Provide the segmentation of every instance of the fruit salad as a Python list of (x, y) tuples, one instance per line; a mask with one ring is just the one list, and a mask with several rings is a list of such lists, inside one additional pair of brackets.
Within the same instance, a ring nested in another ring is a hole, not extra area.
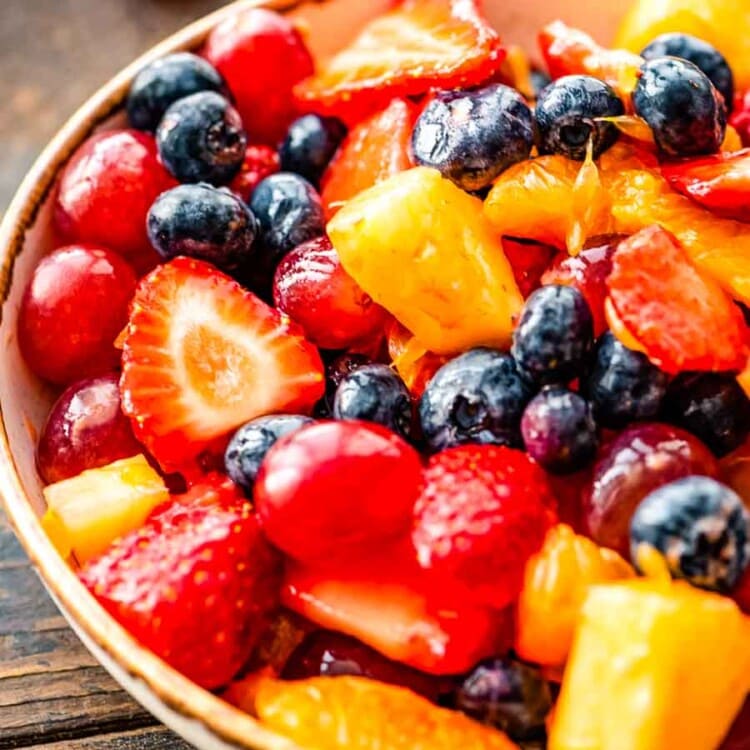
[(17, 340), (29, 371), (59, 390), (36, 447), (48, 535), (98, 602), (141, 643), (190, 679), (309, 750), (513, 750), (739, 750), (750, 745), (750, 59), (741, 39), (750, 14), (739, 1), (636, 3), (614, 48), (553, 17), (539, 32), (539, 49), (521, 51), (488, 23), (479, 0), (396, 0), (331, 59), (314, 61), (301, 30), (283, 15), (257, 8), (241, 10), (212, 29), (202, 48), (153, 61), (136, 75), (126, 99), (127, 127), (98, 132), (81, 145), (59, 177), (54, 219), (62, 244), (37, 264), (20, 305)]

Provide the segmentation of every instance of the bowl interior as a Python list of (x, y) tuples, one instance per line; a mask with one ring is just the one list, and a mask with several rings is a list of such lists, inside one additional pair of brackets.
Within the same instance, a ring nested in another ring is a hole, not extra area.
[[(200, 732), (175, 727), (200, 747), (280, 748), (292, 746), (181, 677), (132, 640), (93, 600), (47, 540), (38, 521), (45, 508), (34, 460), (35, 442), (56, 392), (33, 376), (21, 358), (16, 337), (16, 322), (23, 291), (38, 260), (62, 243), (52, 224), (55, 180), (67, 157), (94, 129), (120, 126), (124, 121), (121, 115), (109, 116), (122, 101), (129, 80), (145, 61), (179, 49), (195, 49), (218, 19), (238, 7), (258, 5), (284, 7), (301, 3), (243, 1), (187, 28), (156, 47), (99, 91), (65, 126), (35, 164), (8, 211), (0, 231), (0, 297), (3, 301), (0, 323), (0, 491), (21, 540), (40, 571), (45, 582), (87, 643), (100, 651), (96, 654), (123, 668), (118, 678), (134, 677), (147, 690), (147, 697), (137, 696), (164, 720), (176, 727), (177, 722), (168, 711), (159, 711), (161, 706), (202, 721)], [(528, 0), (522, 4), (486, 0), (487, 13), (506, 40), (523, 44), (531, 52), (539, 25), (557, 17), (584, 27), (604, 42), (610, 37), (621, 9), (593, 0), (564, 1)], [(326, 56), (347, 41), (365, 20), (389, 5), (389, 0), (369, 0), (365, 4), (346, 0), (317, 1), (290, 11), (305, 22), (311, 47), (317, 56)], [(212, 744), (211, 736), (228, 738), (230, 744)]]

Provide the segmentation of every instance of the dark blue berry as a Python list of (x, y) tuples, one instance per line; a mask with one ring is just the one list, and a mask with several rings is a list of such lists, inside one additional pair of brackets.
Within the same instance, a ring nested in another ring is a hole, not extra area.
[(308, 114), (298, 119), (291, 124), (285, 139), (279, 149), (281, 170), (298, 174), (317, 186), (324, 171), (346, 134), (346, 127), (338, 118), (320, 116), (315, 114)]
[(371, 364), (372, 360), (364, 354), (347, 352), (339, 355), (326, 364), (326, 385), (325, 394), (316, 406), (315, 413), (320, 418), (333, 416), (333, 403), (336, 391), (344, 377), (365, 365)]
[(724, 456), (740, 446), (750, 434), (750, 401), (732, 373), (682, 373), (675, 378), (668, 389), (665, 404), (665, 412), (668, 420), (694, 434), (701, 440), (719, 457)]
[(257, 269), (252, 285), (261, 291), (270, 286), (276, 267), (282, 258), (292, 249), (303, 243), (321, 236), (325, 233), (325, 217), (320, 196), (312, 185), (301, 176), (286, 172), (282, 172), (270, 176), (261, 181), (255, 189), (250, 202), (250, 207), (260, 226), (260, 232), (256, 258)]
[(641, 421), (657, 418), (668, 386), (668, 377), (643, 354), (627, 348), (610, 332), (606, 332), (598, 340), (592, 369), (582, 384), (582, 388), (591, 404), (597, 423), (603, 427), (614, 429), (621, 428), (634, 421)]
[(592, 143), (594, 159), (599, 156), (616, 142), (620, 133), (613, 123), (597, 119), (625, 114), (624, 105), (612, 87), (597, 78), (584, 75), (569, 75), (556, 80), (542, 90), (538, 96), (535, 112), (538, 136), (538, 147), (541, 154), (561, 154), (569, 158), (581, 161), (585, 159), (589, 142)]
[(530, 80), (534, 93), (534, 95), (537, 99), (542, 90), (552, 82), (552, 78), (544, 71), (535, 68), (530, 71)]
[(162, 193), (156, 200), (149, 211), (147, 222), (148, 233), (151, 243), (163, 258), (168, 259), (181, 255), (203, 259), (230, 273), (248, 264), (253, 251), (253, 244), (258, 230), (256, 221), (252, 213), (240, 198), (226, 188), (216, 188), (205, 183), (182, 185)]
[(727, 108), (731, 109), (734, 97), (734, 81), (732, 71), (726, 59), (717, 49), (707, 42), (697, 37), (688, 34), (675, 32), (661, 35), (644, 48), (640, 54), (646, 60), (668, 56), (684, 59), (696, 65), (711, 81), (717, 90), (722, 94)]
[(707, 76), (693, 63), (674, 57), (660, 57), (648, 61), (640, 68), (640, 75), (632, 96), (635, 111), (651, 128), (655, 141), (663, 153), (672, 156), (683, 156), (709, 154), (718, 151), (725, 135), (727, 119), (727, 110), (722, 98)]
[(548, 285), (534, 291), (526, 301), (513, 337), (512, 353), (521, 372), (539, 384), (552, 383), (565, 383), (582, 374), (587, 363), (594, 343), (592, 313), (583, 295), (574, 287), (558, 285)]
[(453, 359), (440, 368), (427, 385), (419, 404), (420, 422), (424, 438), (429, 449), (434, 452), (464, 444), (493, 444), (521, 447), (520, 422), (524, 408), (534, 393), (532, 386), (520, 375), (512, 356), (487, 348), (475, 348)]
[(545, 721), (552, 706), (552, 696), (549, 684), (541, 676), (538, 670), (510, 658), (494, 658), (483, 661), (467, 676), (456, 690), (453, 703), (455, 707), (477, 720), (501, 730), (515, 741), (541, 740), (545, 738)]
[(218, 93), (204, 91), (181, 99), (169, 106), (156, 131), (156, 137), (159, 154), (167, 169), (181, 182), (187, 183), (206, 182), (217, 185), (228, 183), (239, 171), (243, 162), (247, 140), (239, 114), (227, 99)]
[(520, 424), (527, 453), (550, 473), (559, 474), (573, 473), (585, 467), (594, 459), (598, 445), (597, 427), (587, 401), (578, 394), (558, 385), (546, 387), (529, 402)]
[(236, 431), (229, 443), (224, 456), (225, 471), (235, 483), (242, 488), (248, 497), (252, 496), (253, 487), (261, 465), (270, 448), (282, 437), (315, 421), (309, 417), (298, 415), (277, 415), (257, 418), (247, 423)]
[(333, 415), (336, 419), (359, 420), (371, 421), (385, 426), (404, 437), (410, 437), (413, 414), (410, 392), (402, 380), (389, 366), (382, 364), (369, 364), (355, 369), (343, 377), (336, 391), (333, 403)]
[(145, 67), (138, 73), (131, 86), (126, 103), (127, 116), (132, 127), (151, 132), (155, 131), (167, 108), (178, 100), (201, 91), (214, 91), (228, 97), (228, 90), (222, 77), (218, 72), (207, 60), (192, 53), (182, 52), (172, 54), (151, 63)]
[(416, 123), (412, 136), (412, 151), (417, 164), (434, 168), (466, 191), (476, 191), (488, 186), (496, 176), (512, 164), (528, 158), (533, 144), (533, 118), (527, 103), (516, 90), (502, 84), (494, 84), (475, 91), (455, 91), (438, 94), (425, 108)]
[(631, 557), (637, 566), (640, 544), (649, 545), (661, 553), (674, 576), (686, 579), (696, 586), (726, 592), (733, 588), (750, 562), (750, 514), (737, 494), (726, 486), (709, 477), (701, 476), (689, 476), (663, 485), (646, 496), (636, 510), (631, 522)]

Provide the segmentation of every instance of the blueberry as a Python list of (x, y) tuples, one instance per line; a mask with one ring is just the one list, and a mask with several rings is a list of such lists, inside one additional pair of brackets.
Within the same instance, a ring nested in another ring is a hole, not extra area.
[(525, 446), (528, 454), (550, 473), (559, 474), (573, 473), (585, 467), (594, 459), (598, 445), (597, 427), (587, 401), (578, 394), (558, 385), (547, 386), (530, 401), (522, 417), (521, 428)]
[(658, 415), (667, 389), (668, 377), (643, 354), (627, 348), (610, 332), (606, 332), (598, 340), (592, 369), (582, 384), (582, 389), (591, 403), (594, 415), (599, 425), (613, 429), (624, 427), (631, 422), (653, 419)]
[(247, 264), (252, 254), (254, 241), (258, 230), (255, 218), (249, 209), (240, 198), (226, 188), (216, 188), (203, 182), (195, 185), (181, 185), (163, 193), (157, 198), (149, 211), (147, 222), (148, 233), (151, 243), (163, 258), (168, 259), (181, 255), (203, 259), (230, 273), (238, 268)]
[(292, 123), (279, 150), (281, 170), (298, 174), (317, 186), (324, 171), (346, 134), (346, 127), (338, 118), (320, 116), (315, 114), (307, 114)]
[(475, 348), (453, 359), (440, 368), (427, 385), (419, 404), (420, 423), (427, 446), (435, 452), (451, 447), (469, 443), (521, 446), (520, 421), (524, 408), (533, 395), (533, 387), (520, 375), (512, 356), (487, 348)]
[(167, 169), (182, 183), (206, 182), (217, 185), (229, 182), (241, 168), (244, 158), (247, 139), (239, 114), (226, 98), (216, 92), (203, 91), (181, 99), (169, 106), (156, 131), (156, 137), (159, 154)]
[(542, 678), (538, 670), (509, 658), (491, 658), (479, 663), (456, 689), (452, 705), (475, 719), (499, 729), (515, 741), (542, 740), (546, 736), (545, 721), (552, 706), (552, 696), (549, 684)]
[(631, 557), (637, 565), (639, 545), (644, 544), (651, 546), (663, 555), (673, 575), (687, 580), (696, 586), (726, 592), (733, 588), (750, 562), (750, 514), (737, 494), (726, 486), (709, 477), (692, 475), (669, 483), (651, 492), (639, 505), (631, 521)]
[(277, 415), (257, 418), (240, 427), (232, 437), (225, 451), (224, 460), (225, 469), (230, 478), (243, 489), (247, 496), (251, 497), (254, 484), (263, 460), (270, 449), (281, 437), (314, 422), (310, 417), (298, 415)]
[(476, 191), (488, 186), (496, 176), (511, 165), (529, 157), (533, 143), (533, 120), (530, 109), (521, 95), (516, 90), (502, 84), (494, 84), (475, 91), (452, 91), (438, 94), (425, 108), (417, 121), (412, 134), (412, 147), (414, 158), (418, 164), (434, 168), (466, 191)]
[(333, 403), (333, 417), (338, 419), (371, 421), (385, 426), (406, 438), (410, 436), (412, 424), (412, 404), (409, 390), (401, 379), (389, 366), (382, 364), (369, 364), (355, 369), (343, 377), (336, 391)]
[(726, 107), (721, 97), (707, 76), (691, 62), (673, 57), (661, 57), (647, 61), (641, 68), (641, 73), (632, 96), (635, 112), (647, 122), (661, 151), (670, 156), (683, 156), (709, 154), (718, 151), (725, 135), (727, 116)]
[(538, 97), (542, 90), (552, 82), (552, 78), (544, 71), (535, 68), (530, 71), (530, 80), (536, 99)]
[(364, 354), (347, 352), (339, 355), (326, 364), (326, 385), (325, 394), (316, 406), (315, 415), (321, 418), (331, 416), (333, 412), (333, 403), (336, 391), (344, 377), (365, 365), (371, 364), (372, 360)]
[(593, 157), (597, 158), (615, 143), (620, 133), (614, 123), (597, 120), (598, 118), (618, 116), (625, 113), (624, 105), (612, 87), (597, 78), (584, 75), (569, 75), (556, 80), (542, 90), (538, 96), (535, 112), (538, 136), (538, 147), (541, 154), (561, 154), (571, 159), (582, 161), (586, 156), (588, 144), (592, 141)]
[(513, 337), (512, 353), (521, 371), (539, 384), (559, 382), (564, 383), (582, 374), (593, 346), (593, 320), (589, 306), (582, 294), (574, 286), (548, 285), (535, 290), (526, 301)]
[(750, 401), (732, 373), (682, 373), (675, 378), (667, 391), (665, 411), (668, 420), (694, 434), (701, 440), (719, 457), (726, 455), (741, 445), (750, 433)]
[(251, 198), (250, 207), (260, 226), (260, 233), (256, 259), (257, 267), (252, 285), (262, 291), (269, 288), (277, 265), (287, 252), (305, 242), (321, 236), (325, 233), (325, 218), (320, 196), (312, 185), (301, 176), (286, 172), (282, 172), (270, 176), (261, 181), (255, 189)]
[(731, 108), (734, 97), (734, 83), (732, 71), (726, 59), (717, 49), (707, 42), (694, 36), (683, 33), (665, 33), (655, 39), (642, 50), (641, 55), (646, 60), (668, 56), (684, 59), (696, 65), (711, 81), (715, 87), (722, 95), (727, 108)]
[(136, 76), (130, 89), (126, 103), (127, 116), (132, 127), (151, 132), (155, 131), (167, 108), (178, 100), (201, 91), (212, 91), (228, 96), (228, 90), (222, 77), (218, 72), (207, 60), (192, 53), (182, 52), (172, 54), (151, 63), (143, 68)]

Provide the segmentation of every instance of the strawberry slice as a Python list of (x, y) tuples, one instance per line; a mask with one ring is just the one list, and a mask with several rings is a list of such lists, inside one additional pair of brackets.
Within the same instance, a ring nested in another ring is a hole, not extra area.
[(420, 108), (405, 99), (395, 98), (388, 106), (357, 125), (351, 130), (324, 174), (321, 182), (322, 190), (321, 194), (327, 218), (331, 218), (344, 203), (359, 193), (397, 173), (414, 166), (410, 152), (411, 133)]
[(613, 256), (612, 271), (607, 280), (610, 302), (617, 319), (653, 362), (665, 371), (675, 374), (683, 370), (740, 371), (748, 358), (747, 327), (739, 308), (721, 287), (712, 280), (701, 275), (674, 236), (659, 226), (652, 226), (644, 229), (619, 244)]
[(662, 173), (674, 190), (690, 198), (697, 204), (719, 216), (744, 222), (750, 222), (750, 148), (735, 152), (719, 154), (662, 165)]
[(477, 0), (404, 0), (390, 10), (370, 22), (350, 45), (335, 56), (316, 74), (296, 85), (295, 94), (301, 108), (338, 116), (351, 124), (386, 104), (392, 97), (424, 94), (433, 87), (447, 89), (477, 85), (498, 72), (506, 53), (497, 34), (479, 12)]
[(123, 409), (132, 420), (135, 434), (164, 468), (176, 468), (205, 450), (210, 444), (252, 418), (273, 412), (308, 412), (324, 392), (323, 366), (316, 348), (306, 341), (298, 326), (207, 263), (182, 257), (157, 268), (138, 285), (123, 345), (123, 371), (120, 384)]

